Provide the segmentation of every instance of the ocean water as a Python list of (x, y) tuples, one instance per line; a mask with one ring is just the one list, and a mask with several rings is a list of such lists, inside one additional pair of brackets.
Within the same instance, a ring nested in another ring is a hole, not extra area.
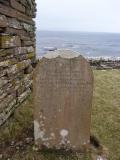
[(114, 33), (98, 33), (80, 32), (75, 32), (51, 31), (37, 31), (36, 36), (37, 34), (37, 53), (38, 57), (42, 57), (45, 52), (46, 52), (46, 48), (52, 47), (59, 48), (71, 49), (71, 50), (79, 52), (81, 54), (86, 57), (116, 57), (114, 58), (120, 57), (120, 34)]

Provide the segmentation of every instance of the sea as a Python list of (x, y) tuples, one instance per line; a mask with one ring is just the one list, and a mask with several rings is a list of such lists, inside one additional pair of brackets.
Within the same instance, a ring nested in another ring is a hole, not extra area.
[(37, 45), (37, 55), (38, 57), (42, 57), (47, 51), (47, 50), (62, 49), (69, 49), (78, 52), (85, 57), (92, 58), (120, 58), (120, 33), (105, 33), (81, 32), (77, 32), (59, 31), (37, 31), (36, 35)]

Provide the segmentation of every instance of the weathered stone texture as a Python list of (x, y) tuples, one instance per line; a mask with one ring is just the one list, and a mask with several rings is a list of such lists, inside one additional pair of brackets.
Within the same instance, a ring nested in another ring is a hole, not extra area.
[(15, 0), (10, 0), (10, 5), (11, 3), (12, 8), (16, 9), (21, 12), (25, 13), (25, 7), (20, 3)]
[(36, 61), (35, 50), (35, 23), (32, 18), (35, 17), (36, 7), (35, 0), (0, 0), (0, 125), (2, 125), (8, 118), (18, 105), (24, 101), (30, 93), (31, 91), (33, 79), (33, 70), (34, 62)]
[(15, 18), (8, 18), (8, 26), (11, 28), (19, 29), (23, 29), (23, 27), (22, 27), (20, 22)]
[(2, 15), (0, 15), (0, 27), (7, 27), (7, 25), (8, 25), (6, 16)]
[(43, 146), (49, 149), (73, 149), (79, 151), (90, 144), (90, 135), (91, 113), (92, 102), (93, 90), (93, 75), (92, 70), (89, 63), (81, 56), (77, 54), (72, 51), (66, 50), (56, 50), (58, 51), (51, 52), (44, 56), (40, 61), (35, 71), (33, 87), (34, 91), (34, 104), (35, 108), (34, 119), (35, 117), (34, 126), (34, 131), (36, 144), (41, 147)]
[(0, 47), (1, 49), (6, 48), (19, 47), (21, 46), (21, 42), (19, 37), (17, 36), (13, 36), (5, 34), (1, 34), (0, 37)]

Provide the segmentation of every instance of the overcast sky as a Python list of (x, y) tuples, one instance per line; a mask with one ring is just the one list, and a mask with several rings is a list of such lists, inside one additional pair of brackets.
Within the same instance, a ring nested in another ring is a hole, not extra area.
[(103, 32), (120, 32), (120, 0), (36, 0), (37, 4), (37, 16), (36, 20), (37, 24), (37, 29), (40, 30), (57, 30), (78, 31), (82, 31)]

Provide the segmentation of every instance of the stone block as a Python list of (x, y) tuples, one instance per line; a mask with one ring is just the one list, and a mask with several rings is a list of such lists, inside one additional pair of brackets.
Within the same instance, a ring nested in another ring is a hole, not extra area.
[(28, 32), (34, 32), (35, 28), (34, 30), (34, 25), (31, 25), (26, 23), (22, 23), (23, 28)]
[(4, 61), (0, 62), (0, 67), (8, 67), (11, 63), (11, 61), (9, 60)]
[(1, 36), (0, 34), (0, 48), (6, 48), (19, 47), (21, 46), (21, 42), (19, 37), (17, 36), (11, 36), (6, 34), (2, 34)]
[(6, 109), (5, 110), (5, 111), (8, 117), (9, 114), (9, 117), (11, 113), (16, 109), (15, 106), (17, 101), (15, 100), (17, 99), (13, 99), (8, 105)]
[(19, 47), (15, 48), (15, 53), (18, 54), (26, 54), (32, 52), (34, 52), (34, 48), (31, 46), (27, 47)]
[(3, 33), (5, 28), (0, 28), (0, 33)]
[(33, 70), (33, 69), (32, 65), (29, 65), (28, 67), (24, 69), (24, 74), (30, 74)]
[(23, 36), (27, 36), (25, 37), (29, 36), (29, 33), (28, 33), (24, 30), (17, 29), (8, 27), (5, 28), (5, 33), (8, 34), (12, 35), (16, 35), (20, 37), (20, 40)]
[(6, 121), (15, 109), (16, 101), (16, 99), (13, 100), (13, 101), (8, 104), (7, 108), (4, 109), (3, 112), (0, 113), (0, 126)]
[[(15, 59), (14, 55), (6, 55), (8, 56), (0, 57), (0, 62), (4, 61), (11, 60), (11, 62), (12, 62), (12, 61), (16, 63), (17, 59)], [(14, 64), (15, 63), (13, 63), (13, 64)], [(11, 64), (12, 64), (12, 63), (11, 63)]]
[(10, 102), (12, 102), (15, 98), (16, 100), (16, 93), (12, 93), (12, 94), (7, 96), (1, 103), (0, 101), (0, 113), (8, 106)]
[(35, 42), (33, 41), (22, 41), (22, 46), (34, 46), (35, 44)]
[[(2, 88), (0, 88), (0, 104), (2, 100), (3, 101), (4, 100), (6, 96), (12, 94), (14, 91), (15, 93), (15, 90), (13, 86), (13, 85), (8, 83), (7, 85), (6, 85)], [(1, 93), (2, 91), (2, 95)]]
[(9, 83), (5, 84), (1, 89), (0, 87), (0, 95), (1, 95), (5, 93), (9, 93), (7, 94), (11, 93), (11, 89), (13, 85), (11, 84), (13, 83)]
[(16, 58), (16, 61), (21, 61), (29, 59), (33, 60), (31, 59), (35, 58), (36, 54), (35, 56), (35, 53), (31, 53), (27, 54), (17, 55), (13, 56)]
[(21, 35), (20, 38), (22, 41), (30, 41), (31, 39), (31, 38), (27, 36)]
[(23, 70), (28, 67), (31, 63), (31, 60), (25, 60), (23, 61), (18, 63), (12, 66), (8, 69), (7, 70), (7, 75), (15, 74), (21, 71), (22, 70)]
[(26, 7), (28, 7), (27, 1), (25, 0), (20, 0), (20, 3)]
[(24, 93), (19, 96), (17, 102), (20, 103), (21, 103), (30, 95), (31, 91), (29, 88), (24, 92)]
[(19, 29), (23, 29), (23, 28), (20, 23), (16, 18), (8, 18), (8, 26), (12, 28)]
[(28, 23), (33, 25), (34, 24), (34, 20), (33, 22), (32, 17), (30, 17), (22, 13), (18, 12), (17, 11), (17, 16), (15, 17), (21, 21)]
[(12, 17), (16, 17), (17, 12), (13, 9), (0, 3), (0, 13), (4, 15)]
[(6, 69), (2, 69), (0, 72), (0, 78), (6, 75), (7, 72)]
[(16, 10), (4, 5), (0, 3), (0, 13), (5, 15), (9, 17), (15, 18), (19, 20), (30, 24), (34, 24), (34, 21), (33, 23), (32, 18), (18, 11), (16, 11)]
[(10, 0), (10, 3), (13, 8), (21, 12), (25, 13), (25, 7), (21, 4), (15, 0)]
[(5, 78), (5, 77), (1, 77), (3, 78), (0, 78), (0, 88), (1, 88), (9, 82), (8, 79)]
[(15, 52), (15, 49), (13, 48), (9, 48), (11, 49), (0, 49), (0, 57), (5, 57), (12, 54), (13, 56)]
[(8, 6), (10, 5), (9, 0), (0, 0), (0, 4), (1, 3)]
[(28, 47), (18, 47), (14, 49), (16, 50), (15, 51), (16, 55), (18, 55), (27, 54), (27, 49), (26, 48)]
[(0, 27), (3, 27), (4, 28), (8, 26), (8, 22), (6, 16), (5, 15), (1, 15), (0, 13)]
[(0, 63), (0, 67), (4, 68), (9, 67), (12, 65), (13, 65), (18, 62), (14, 59), (8, 59), (10, 60), (1, 61)]
[(16, 94), (18, 98), (25, 90), (25, 86), (23, 84), (22, 86), (22, 82), (18, 87), (17, 85)]
[(27, 53), (34, 52), (35, 52), (35, 48), (32, 47), (34, 46), (31, 46), (27, 47)]
[(29, 59), (31, 59), (35, 57), (36, 56), (35, 52), (31, 52), (33, 53), (26, 54), (26, 58)]

